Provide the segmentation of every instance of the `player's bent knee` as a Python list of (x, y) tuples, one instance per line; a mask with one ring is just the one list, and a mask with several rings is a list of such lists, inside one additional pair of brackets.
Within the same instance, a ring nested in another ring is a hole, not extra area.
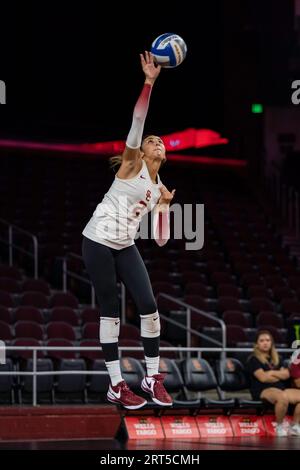
[(148, 338), (152, 338), (156, 337), (160, 335), (160, 318), (158, 312), (157, 312), (147, 315), (141, 315), (141, 337)]

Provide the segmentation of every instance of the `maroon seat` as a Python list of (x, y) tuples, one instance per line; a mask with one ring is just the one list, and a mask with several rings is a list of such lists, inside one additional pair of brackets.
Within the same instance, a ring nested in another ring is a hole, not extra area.
[(194, 261), (190, 259), (182, 258), (180, 258), (176, 260), (177, 265), (180, 271), (191, 271), (196, 270), (196, 266)]
[(19, 282), (14, 279), (6, 278), (0, 278), (0, 290), (11, 293), (20, 293), (21, 291), (21, 287)]
[(153, 291), (156, 297), (159, 293), (165, 293), (169, 295), (177, 297), (178, 296), (180, 296), (180, 289), (179, 287), (175, 287), (171, 282), (154, 282), (152, 285)]
[(14, 306), (14, 302), (12, 296), (8, 292), (0, 291), (0, 306), (8, 307), (12, 307)]
[(211, 273), (218, 272), (222, 272), (227, 273), (229, 269), (226, 265), (224, 261), (215, 261), (211, 260), (207, 262), (207, 270)]
[(159, 269), (157, 270), (171, 271), (172, 269), (172, 262), (168, 259), (158, 259), (151, 261), (151, 269), (154, 270)]
[(15, 334), (16, 338), (33, 338), (42, 341), (43, 339), (44, 334), (43, 329), (40, 324), (32, 321), (18, 321), (15, 325)]
[(182, 280), (184, 284), (196, 282), (203, 282), (204, 279), (206, 279), (206, 277), (203, 273), (196, 271), (183, 271), (182, 274)]
[(185, 295), (190, 295), (188, 294), (194, 295), (194, 294), (203, 296), (204, 297), (209, 297), (210, 291), (206, 285), (200, 282), (190, 282), (185, 285)]
[(0, 265), (0, 278), (8, 278), (20, 281), (22, 280), (22, 275), (19, 269), (13, 266)]
[(174, 301), (161, 297), (159, 297), (158, 300), (157, 305), (158, 303), (158, 310), (163, 313), (167, 313), (171, 311), (172, 310), (179, 310), (183, 308), (180, 305)]
[(50, 307), (54, 307), (63, 306), (69, 307), (77, 309), (79, 304), (78, 303), (78, 299), (72, 294), (68, 292), (64, 292), (60, 293), (54, 293), (50, 299)]
[(250, 301), (251, 311), (252, 309), (253, 313), (258, 314), (262, 311), (274, 311), (274, 306), (272, 302), (268, 299), (266, 298), (262, 298), (258, 297), (256, 298), (252, 298)]
[(25, 292), (21, 297), (20, 301), (20, 305), (29, 306), (33, 306), (39, 308), (48, 308), (49, 306), (48, 298), (43, 293), (39, 292)]
[(196, 308), (204, 311), (208, 311), (208, 305), (206, 301), (201, 295), (189, 294), (184, 296), (184, 302)]
[(84, 325), (82, 329), (82, 338), (85, 339), (97, 339), (99, 342), (99, 334), (100, 328), (99, 330), (100, 324), (100, 322), (91, 322), (84, 324)]
[(261, 311), (257, 317), (256, 320), (256, 326), (260, 328), (265, 327), (269, 326), (273, 326), (279, 328), (283, 328), (284, 326), (284, 322), (282, 316), (275, 313), (271, 311), (272, 312), (266, 311)]
[(280, 286), (276, 287), (273, 287), (273, 295), (275, 300), (279, 302), (280, 302), (285, 299), (294, 300), (296, 300), (296, 295), (294, 291), (287, 286)]
[(235, 271), (236, 272), (241, 276), (247, 274), (255, 273), (255, 269), (253, 265), (251, 263), (247, 263), (243, 262), (245, 263), (235, 263), (234, 267)]
[(100, 312), (98, 308), (93, 308), (89, 307), (87, 308), (86, 308), (82, 311), (81, 316), (82, 324), (91, 323), (91, 322), (98, 323), (99, 323), (100, 319)]
[(271, 292), (265, 286), (261, 286), (253, 285), (254, 286), (250, 286), (247, 291), (248, 293), (249, 298), (270, 298), (271, 296)]
[(227, 325), (237, 325), (242, 326), (246, 328), (251, 327), (251, 323), (249, 314), (246, 314), (246, 313), (239, 310), (225, 310), (223, 314), (222, 318), (226, 324)]
[[(13, 346), (43, 346), (43, 343), (35, 338), (16, 338), (12, 343)], [(26, 360), (27, 359), (32, 359), (33, 357), (33, 351), (31, 350), (25, 351), (27, 350), (15, 350), (17, 351), (12, 351), (13, 356)], [(42, 350), (38, 350), (40, 351), (37, 351), (37, 358), (42, 358), (44, 357), (44, 353)]]
[(241, 310), (241, 305), (239, 301), (236, 298), (232, 297), (219, 297), (218, 301), (217, 302), (217, 311), (221, 313), (225, 312), (227, 310)]
[(265, 285), (263, 278), (258, 274), (244, 274), (241, 279), (241, 283), (246, 287), (248, 288), (251, 286), (261, 286)]
[(140, 329), (135, 326), (130, 324), (126, 324), (126, 323), (120, 326), (120, 334), (119, 339), (129, 339), (140, 340)]
[(264, 279), (267, 286), (267, 287), (272, 288), (277, 287), (281, 287), (286, 285), (285, 281), (281, 275), (277, 274), (273, 275), (266, 275)]
[[(0, 307), (0, 321), (1, 321), (5, 322), (9, 324), (12, 323), (12, 315), (9, 310), (8, 308), (4, 307)], [(1, 335), (0, 337), (1, 339)]]
[(239, 298), (241, 297), (241, 293), (239, 288), (234, 285), (230, 284), (219, 284), (217, 288), (217, 292), (219, 297), (230, 297)]
[(51, 322), (65, 322), (73, 326), (78, 326), (79, 321), (78, 316), (77, 316), (75, 311), (70, 307), (54, 307), (52, 310), (50, 318)]
[(35, 307), (25, 306), (21, 306), (16, 309), (15, 314), (15, 321), (31, 321), (42, 324), (44, 321), (43, 315), (39, 309)]
[(150, 278), (153, 283), (159, 281), (168, 282), (170, 281), (169, 272), (161, 270), (150, 270), (149, 273)]
[[(47, 351), (47, 356), (48, 356), (55, 359), (75, 359), (77, 355), (77, 351), (76, 350), (72, 351), (58, 351), (52, 350), (54, 351), (49, 350), (51, 351)], [(46, 346), (52, 347), (56, 346), (69, 347), (74, 347), (73, 342), (67, 339), (51, 339), (47, 341)]]
[[(118, 343), (119, 343), (119, 347), (127, 346), (132, 347), (137, 347), (142, 346), (142, 342), (134, 339), (120, 339)], [(142, 351), (123, 351), (122, 353), (122, 357), (132, 357), (138, 359), (143, 359), (144, 357), (144, 352)]]
[[(98, 350), (100, 351), (80, 351), (80, 357), (87, 359), (91, 361), (98, 359), (104, 359), (103, 350)], [(99, 348), (101, 346), (99, 341), (95, 340), (85, 339), (80, 342), (80, 346), (85, 347), (97, 347)]]
[(214, 284), (231, 284), (235, 285), (234, 280), (230, 274), (225, 272), (215, 272), (211, 275), (211, 279)]
[(65, 322), (59, 321), (55, 321), (49, 323), (46, 328), (47, 336), (50, 339), (54, 338), (55, 339), (66, 339), (71, 341), (75, 341), (76, 337), (75, 332), (72, 326)]
[(227, 338), (227, 343), (228, 347), (232, 347), (236, 346), (236, 343), (241, 342), (247, 342), (247, 336), (242, 326), (234, 325), (228, 325), (227, 328), (226, 332)]
[(294, 313), (300, 313), (300, 302), (296, 300), (288, 300), (286, 299), (281, 302), (281, 309), (284, 314), (287, 315)]
[(27, 279), (22, 283), (22, 287), (23, 291), (30, 291), (41, 292), (45, 294), (46, 296), (50, 296), (50, 289), (49, 285), (46, 281), (39, 279)]
[(299, 275), (297, 276), (289, 276), (288, 279), (288, 284), (292, 289), (296, 289), (300, 288), (300, 277)]
[[(262, 264), (258, 266), (258, 270), (261, 275), (265, 277), (273, 276), (277, 276), (278, 275), (278, 271), (274, 265), (270, 264)], [(267, 285), (269, 285), (268, 283)]]
[(13, 335), (11, 328), (11, 326), (7, 323), (3, 321), (0, 321), (0, 339), (5, 341), (9, 341), (13, 339), (14, 336)]

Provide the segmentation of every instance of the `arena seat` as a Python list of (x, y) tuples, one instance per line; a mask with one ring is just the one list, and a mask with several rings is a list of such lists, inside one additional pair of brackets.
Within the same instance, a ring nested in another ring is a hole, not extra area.
[[(220, 397), (217, 381), (213, 370), (209, 364), (205, 359), (191, 358), (183, 361), (182, 365), (185, 387), (191, 391), (201, 392), (201, 393), (213, 390), (217, 391)], [(204, 396), (199, 399), (199, 407), (203, 407), (207, 409), (223, 409), (224, 412), (228, 412), (234, 408), (235, 403), (235, 399), (212, 399)]]

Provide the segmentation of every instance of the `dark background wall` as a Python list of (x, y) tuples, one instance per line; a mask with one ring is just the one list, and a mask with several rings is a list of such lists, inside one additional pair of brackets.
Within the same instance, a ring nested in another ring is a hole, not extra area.
[(14, 2), (1, 6), (1, 61), (0, 78), (7, 83), (7, 104), (0, 109), (0, 137), (11, 136), (52, 140), (93, 141), (125, 137), (131, 121), (132, 108), (139, 92), (143, 78), (139, 63), (138, 53), (148, 48), (156, 36), (167, 31), (179, 33), (186, 41), (189, 50), (185, 62), (176, 70), (164, 70), (154, 89), (147, 125), (149, 131), (163, 133), (192, 126), (213, 128), (229, 137), (232, 143), (232, 153), (246, 151), (244, 143), (258, 129), (250, 110), (251, 102), (284, 103), (289, 99), (290, 90), (288, 64), (293, 37), (293, 1), (248, 0), (180, 1), (175, 0), (155, 4), (145, 2), (138, 7), (135, 2), (105, 2), (101, 1), (69, 2), (25, 2), (21, 5)]

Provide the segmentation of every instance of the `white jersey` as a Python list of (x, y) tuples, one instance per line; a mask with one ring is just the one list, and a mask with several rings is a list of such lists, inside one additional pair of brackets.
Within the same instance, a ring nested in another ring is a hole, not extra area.
[(121, 179), (116, 176), (114, 181), (110, 188), (96, 208), (91, 218), (82, 233), (86, 237), (94, 241), (118, 250), (133, 245), (136, 234), (141, 220), (144, 215), (152, 210), (158, 202), (161, 195), (160, 188), (162, 184), (158, 174), (158, 183), (153, 183), (146, 164), (143, 160), (141, 170), (134, 178), (126, 179)]

